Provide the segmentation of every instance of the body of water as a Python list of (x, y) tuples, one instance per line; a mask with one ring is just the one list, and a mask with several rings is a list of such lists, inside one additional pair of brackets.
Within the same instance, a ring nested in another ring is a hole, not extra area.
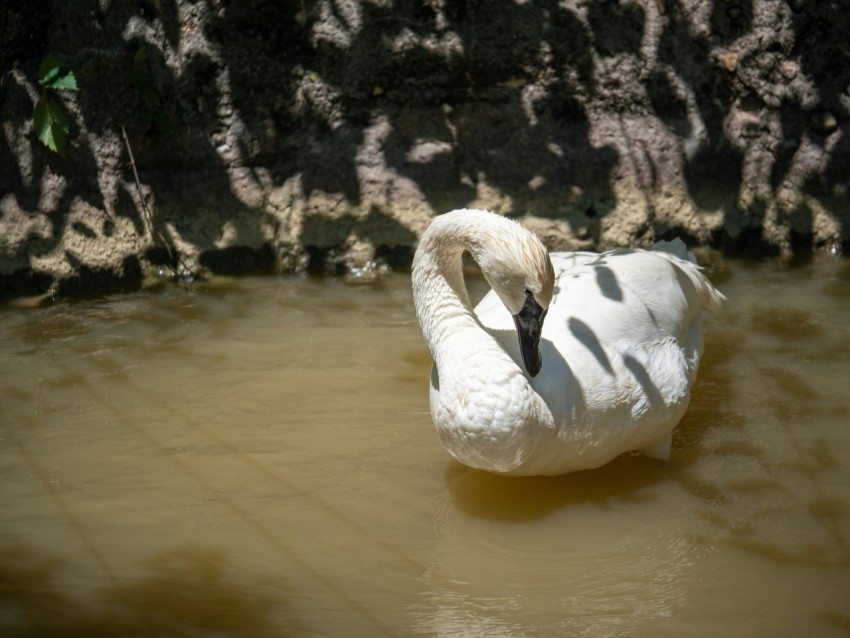
[(554, 478), (503, 478), (460, 466), (439, 446), (427, 403), (430, 360), (414, 316), (408, 275), (390, 274), (370, 285), (350, 286), (340, 279), (256, 278), (158, 290), (30, 310), (0, 309), (0, 634), (8, 636), (594, 636), (846, 636), (850, 631), (850, 261), (821, 256), (792, 267), (727, 260), (714, 264), (709, 274), (729, 300), (706, 324), (706, 355), (688, 412), (676, 432), (669, 463), (629, 454), (600, 469)]

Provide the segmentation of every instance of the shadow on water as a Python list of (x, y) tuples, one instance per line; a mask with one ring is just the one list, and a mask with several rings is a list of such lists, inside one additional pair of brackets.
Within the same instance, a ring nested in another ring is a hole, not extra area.
[(850, 614), (838, 612), (821, 612), (816, 615), (829, 625), (837, 629), (842, 629), (844, 634), (850, 634)]
[(0, 547), (0, 588), (3, 594), (0, 604), (0, 631), (5, 635), (23, 638), (171, 636), (175, 638), (204, 635), (255, 636), (265, 635), (284, 636), (297, 634), (297, 624), (288, 619), (280, 601), (262, 593), (268, 588), (245, 586), (228, 578), (228, 560), (219, 552), (196, 547), (174, 549), (152, 556), (145, 565), (147, 574), (141, 578), (115, 582), (112, 586), (93, 591), (89, 600), (67, 593), (67, 588), (57, 582), (62, 576), (62, 560), (55, 557), (39, 555), (25, 544)]
[(589, 503), (602, 504), (614, 502), (638, 503), (652, 501), (655, 497), (646, 489), (672, 478), (670, 468), (664, 463), (638, 455), (625, 455), (601, 468), (553, 477), (507, 477), (469, 468), (455, 462), (449, 463), (445, 472), (446, 482), (454, 503), (459, 509), (473, 516), (495, 520), (526, 521), (542, 518), (559, 509)]
[[(850, 566), (850, 530), (845, 526), (850, 503), (829, 485), (829, 473), (840, 465), (827, 438), (808, 434), (808, 425), (816, 419), (847, 411), (829, 403), (825, 395), (806, 381), (805, 376), (788, 368), (792, 365), (754, 366), (741, 358), (757, 346), (745, 345), (749, 339), (768, 335), (772, 340), (786, 341), (794, 334), (795, 344), (806, 348), (805, 342), (815, 340), (822, 335), (808, 312), (787, 310), (794, 319), (780, 328), (763, 309), (756, 307), (751, 316), (767, 320), (759, 323), (762, 332), (752, 331), (747, 318), (708, 331), (706, 351), (688, 412), (674, 432), (674, 460), (677, 480), (703, 502), (695, 514), (708, 524), (701, 533), (701, 540), (712, 544), (719, 539), (749, 553), (782, 564), (821, 566)], [(788, 530), (801, 526), (796, 535)]]

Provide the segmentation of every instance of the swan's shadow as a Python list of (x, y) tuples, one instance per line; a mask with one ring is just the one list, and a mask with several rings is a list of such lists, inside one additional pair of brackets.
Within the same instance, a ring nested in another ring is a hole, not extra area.
[(502, 476), (464, 466), (452, 460), (447, 466), (445, 472), (446, 483), (454, 504), (461, 510), (472, 516), (494, 520), (519, 521), (538, 519), (564, 507), (589, 503), (601, 504), (619, 502), (647, 502), (656, 498), (647, 488), (672, 479), (674, 470), (670, 463), (656, 460), (637, 454), (630, 454), (619, 457), (601, 468), (552, 477), (518, 477)]

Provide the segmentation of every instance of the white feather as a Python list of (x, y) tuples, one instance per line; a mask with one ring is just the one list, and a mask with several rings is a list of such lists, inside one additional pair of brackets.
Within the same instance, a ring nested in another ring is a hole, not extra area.
[[(636, 449), (660, 458), (669, 454), (671, 434), (687, 407), (703, 349), (702, 320), (704, 311), (718, 309), (724, 297), (710, 283), (682, 246), (663, 246), (651, 251), (625, 249), (604, 253), (551, 253), (555, 278), (541, 339), (542, 370), (533, 378), (523, 368), (513, 319), (505, 304), (512, 290), (491, 290), (471, 313), (460, 269), (460, 254), (474, 236), (483, 268), (496, 268), (505, 252), (505, 263), (517, 264), (517, 255), (528, 255), (525, 277), (530, 280), (546, 267), (533, 262), (539, 239), (519, 226), (492, 213), (464, 209), (438, 217), (421, 242), (414, 262), (413, 291), (421, 326), (435, 360), (431, 392), (431, 412), (441, 442), (454, 457), (466, 465), (496, 472), (520, 475), (553, 475), (597, 467), (628, 451)], [(523, 250), (516, 242), (534, 244), (535, 250)], [(491, 283), (511, 277), (489, 277)], [(481, 237), (496, 238), (482, 244)]]

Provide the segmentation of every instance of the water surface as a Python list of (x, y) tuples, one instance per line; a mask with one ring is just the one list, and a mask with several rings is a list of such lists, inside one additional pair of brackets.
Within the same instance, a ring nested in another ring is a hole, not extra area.
[(677, 431), (670, 463), (628, 455), (601, 469), (555, 478), (502, 478), (459, 466), (440, 447), (428, 414), (427, 387), (430, 359), (415, 323), (408, 276), (393, 273), (366, 287), (335, 280), (258, 278), (152, 291), (32, 310), (0, 309), (0, 634), (12, 636), (714, 636), (842, 636), (850, 632), (850, 406), (846, 393), (850, 364), (850, 262), (824, 257), (791, 268), (731, 261), (715, 264), (710, 274), (730, 300), (707, 324), (706, 355), (690, 408)]

